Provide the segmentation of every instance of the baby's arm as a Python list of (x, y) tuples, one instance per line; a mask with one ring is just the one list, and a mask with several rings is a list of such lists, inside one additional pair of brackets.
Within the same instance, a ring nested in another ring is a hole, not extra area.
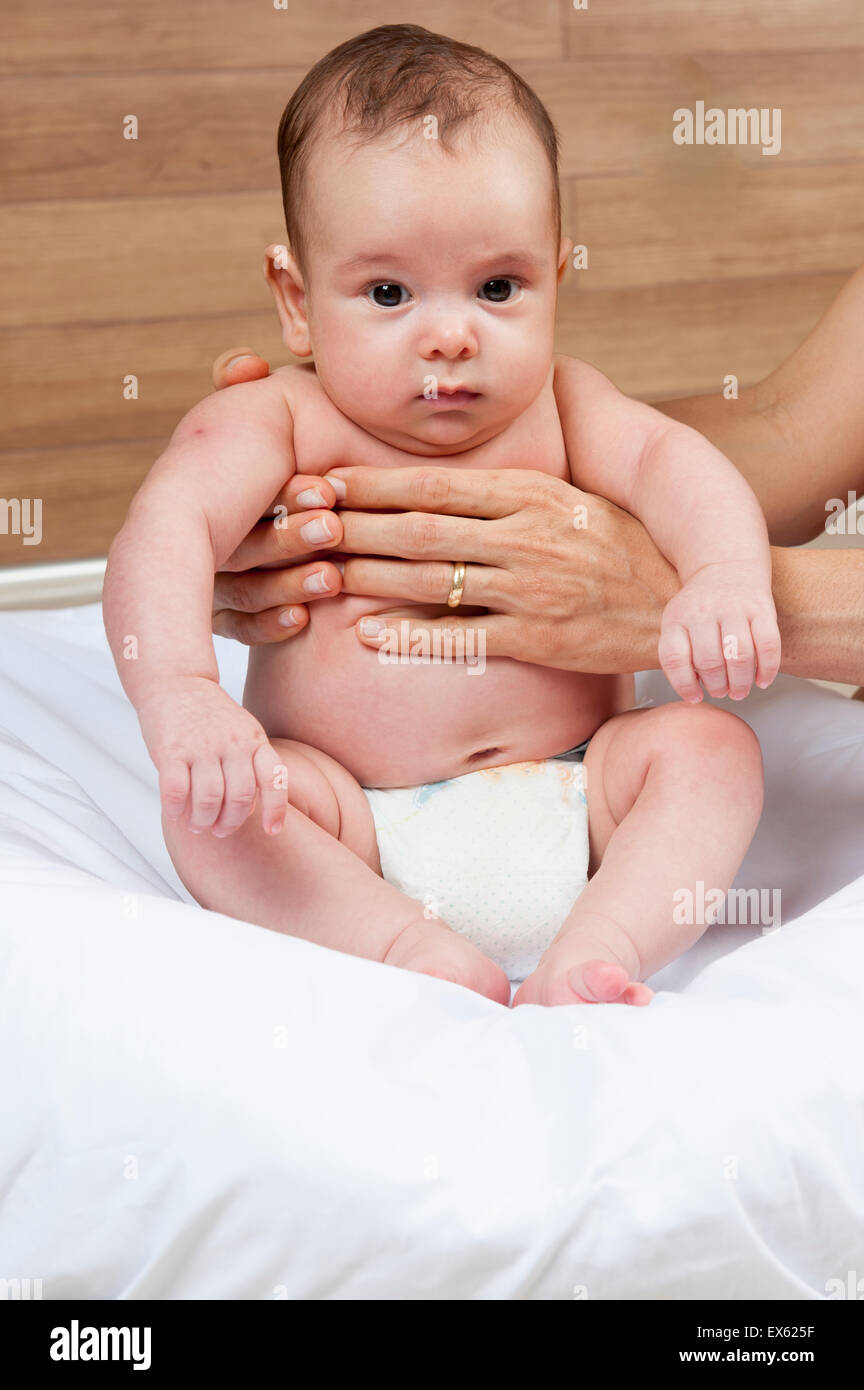
[(664, 610), (658, 660), (675, 690), (689, 703), (701, 700), (700, 676), (709, 695), (742, 698), (750, 691), (756, 662), (756, 684), (768, 686), (779, 670), (780, 640), (771, 588), (771, 559), (765, 520), (753, 493), (733, 464), (700, 433), (621, 393), (601, 372), (576, 359), (558, 356), (555, 362), (555, 393), (574, 485), (603, 496), (640, 519), (664, 555), (676, 568), (683, 587)]
[(265, 380), (223, 390), (204, 399), (185, 416), (133, 500), (125, 522), (110, 548), (103, 601), (105, 626), (123, 686), (136, 709), (150, 754), (159, 771), (162, 805), (168, 819), (180, 819), (190, 802), (190, 830), (228, 834), (246, 819), (259, 793), (265, 829), (275, 834), (281, 828), (288, 791), (278, 783), (279, 760), (259, 722), (221, 690), (210, 628), (214, 575), (294, 471), (292, 416), (278, 375)]

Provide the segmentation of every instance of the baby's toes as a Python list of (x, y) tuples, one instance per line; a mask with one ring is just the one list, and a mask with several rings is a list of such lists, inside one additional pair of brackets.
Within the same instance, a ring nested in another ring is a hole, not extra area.
[(644, 1006), (650, 1003), (654, 996), (654, 991), (644, 984), (636, 981), (627, 988), (616, 1002), (638, 1006)]
[(585, 963), (571, 970), (569, 974), (569, 984), (573, 991), (588, 1002), (625, 1002), (621, 997), (627, 989), (631, 982), (626, 970), (620, 965), (600, 960), (592, 960)]

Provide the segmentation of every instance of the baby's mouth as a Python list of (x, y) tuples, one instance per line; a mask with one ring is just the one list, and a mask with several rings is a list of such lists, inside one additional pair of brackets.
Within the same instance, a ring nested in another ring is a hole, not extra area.
[(439, 391), (437, 397), (427, 397), (423, 394), (417, 398), (423, 400), (431, 406), (446, 409), (457, 409), (462, 408), (479, 398), (480, 393), (464, 389), (448, 392)]

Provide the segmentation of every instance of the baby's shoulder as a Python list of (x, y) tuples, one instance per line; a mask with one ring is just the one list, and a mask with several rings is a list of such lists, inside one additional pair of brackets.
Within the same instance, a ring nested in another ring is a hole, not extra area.
[(280, 388), (289, 406), (294, 413), (315, 396), (327, 398), (324, 392), (313, 363), (295, 363), (283, 365), (271, 373), (271, 381)]
[(321, 473), (350, 456), (353, 462), (374, 466), (384, 463), (383, 455), (392, 453), (391, 449), (377, 440), (339, 410), (324, 389), (313, 364), (288, 364), (278, 370), (284, 396), (293, 417), (293, 443), (298, 472)]
[(587, 362), (569, 355), (557, 353), (553, 355), (553, 388), (556, 398), (560, 400), (561, 394), (579, 392), (581, 396), (613, 393), (620, 394), (612, 381), (601, 371)]

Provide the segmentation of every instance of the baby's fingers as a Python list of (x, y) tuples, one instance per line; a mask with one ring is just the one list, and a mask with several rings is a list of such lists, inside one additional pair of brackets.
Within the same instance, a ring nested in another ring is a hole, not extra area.
[(658, 656), (662, 669), (673, 688), (687, 703), (699, 703), (702, 699), (702, 692), (693, 667), (690, 640), (687, 630), (680, 624), (675, 622), (662, 625), (658, 651)]
[(190, 769), (184, 761), (175, 761), (159, 768), (159, 787), (161, 804), (166, 818), (173, 821), (182, 818), (186, 807), (190, 786)]
[(260, 795), (262, 821), (265, 833), (276, 834), (281, 831), (288, 802), (287, 777), (287, 770), (270, 744), (266, 742), (256, 750), (253, 760), (256, 781)]
[(723, 625), (723, 649), (728, 677), (728, 692), (731, 699), (736, 700), (744, 699), (749, 693), (753, 683), (755, 662), (753, 644), (747, 619)]
[(223, 801), (225, 789), (224, 777), (220, 763), (214, 760), (195, 760), (191, 770), (191, 793), (192, 807), (189, 823), (189, 830), (193, 833), (199, 833), (212, 827), (219, 815)]
[(690, 640), (693, 667), (708, 695), (714, 698), (723, 698), (728, 692), (727, 672), (719, 625), (715, 620), (695, 622), (690, 630)]
[(255, 803), (256, 791), (256, 780), (252, 762), (248, 757), (223, 758), (222, 767), (225, 784), (225, 793), (222, 810), (212, 829), (213, 835), (220, 838), (230, 835), (244, 823), (252, 811)]
[(750, 626), (757, 659), (756, 684), (763, 689), (772, 683), (779, 671), (781, 656), (781, 640), (778, 626), (775, 618), (769, 614), (751, 618)]

